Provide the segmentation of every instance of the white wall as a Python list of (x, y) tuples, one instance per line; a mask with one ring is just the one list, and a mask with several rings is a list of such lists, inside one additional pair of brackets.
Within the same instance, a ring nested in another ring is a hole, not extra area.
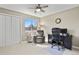
[[(41, 18), (41, 21), (45, 23), (45, 27), (44, 27), (46, 31), (47, 35), (49, 33), (51, 33), (51, 29), (54, 27), (65, 28), (67, 28), (69, 33), (73, 35), (73, 45), (75, 46), (79, 46), (79, 26), (78, 28), (79, 24), (79, 7), (78, 7), (71, 9), (61, 12), (55, 14), (49, 15), (45, 17)], [(57, 17), (61, 18), (61, 23), (60, 24), (56, 24), (55, 21), (56, 18), (59, 18)]]
[(0, 13), (5, 14), (13, 15), (18, 16), (20, 16), (20, 24), (21, 30), (20, 28), (21, 32), (21, 37), (23, 41), (24, 39), (24, 35), (25, 37), (24, 33), (25, 35), (24, 26), (24, 22), (25, 18), (28, 18), (39, 19), (39, 17), (34, 17), (36, 16), (29, 15), (22, 13), (10, 10), (3, 8), (0, 7)]

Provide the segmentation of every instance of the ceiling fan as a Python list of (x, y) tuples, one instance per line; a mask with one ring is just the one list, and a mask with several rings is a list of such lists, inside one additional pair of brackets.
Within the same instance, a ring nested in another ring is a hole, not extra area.
[(32, 9), (36, 10), (33, 12), (36, 13), (40, 11), (43, 12), (44, 12), (46, 11), (42, 9), (45, 8), (49, 7), (47, 6), (49, 5), (41, 6), (40, 4), (36, 4), (38, 5), (33, 8), (29, 8)]

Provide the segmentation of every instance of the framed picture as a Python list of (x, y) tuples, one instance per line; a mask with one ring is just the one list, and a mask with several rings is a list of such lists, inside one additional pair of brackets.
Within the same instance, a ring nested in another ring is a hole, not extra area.
[(60, 18), (56, 18), (55, 23), (57, 24), (61, 23), (61, 19)]

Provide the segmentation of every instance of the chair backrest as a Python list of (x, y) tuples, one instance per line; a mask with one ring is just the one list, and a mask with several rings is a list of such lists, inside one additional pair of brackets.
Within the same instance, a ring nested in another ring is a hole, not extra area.
[(59, 34), (60, 32), (60, 28), (52, 28), (52, 34)]
[(53, 40), (59, 41), (60, 37), (60, 28), (52, 28), (52, 32)]
[(37, 30), (38, 34), (41, 36), (45, 35), (44, 34), (44, 31), (42, 30)]

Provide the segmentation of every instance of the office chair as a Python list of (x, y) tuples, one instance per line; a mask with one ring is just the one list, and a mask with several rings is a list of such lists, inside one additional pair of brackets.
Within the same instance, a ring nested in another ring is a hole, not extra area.
[(60, 47), (59, 46), (62, 46), (63, 48), (63, 41), (61, 39), (60, 33), (61, 29), (59, 28), (53, 28), (52, 31), (52, 49), (53, 47), (53, 46), (57, 45), (58, 47), (58, 50), (60, 50)]

